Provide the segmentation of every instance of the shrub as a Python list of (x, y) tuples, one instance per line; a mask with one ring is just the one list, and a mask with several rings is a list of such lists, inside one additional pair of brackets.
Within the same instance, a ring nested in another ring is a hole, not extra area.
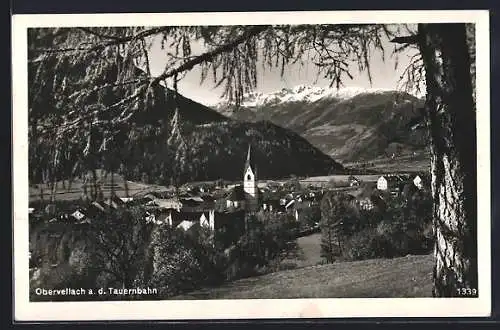
[(428, 253), (432, 248), (432, 244), (433, 238), (428, 224), (425, 228), (416, 223), (394, 222), (385, 220), (379, 223), (377, 227), (373, 228), (367, 228), (351, 236), (347, 243), (343, 253), (343, 257), (348, 260), (359, 260), (375, 258), (390, 258), (404, 256), (410, 254), (415, 254)]
[(333, 262), (343, 254), (344, 246), (346, 241), (357, 229), (359, 222), (359, 216), (353, 206), (352, 199), (349, 195), (342, 193), (338, 193), (328, 192), (323, 198), (321, 204), (321, 256), (329, 262)]
[(54, 289), (59, 289), (72, 288), (76, 289), (81, 288), (87, 289), (94, 288), (94, 278), (90, 276), (86, 276), (83, 274), (79, 274), (72, 266), (67, 263), (64, 263), (54, 266), (45, 263), (39, 270), (37, 279), (30, 279), (30, 301), (49, 301), (68, 300), (68, 298), (73, 301), (80, 300), (85, 300), (89, 297), (85, 295), (75, 296), (66, 296), (62, 295), (58, 296), (48, 296), (36, 295), (35, 289), (42, 288), (47, 290)]
[(160, 295), (166, 297), (174, 295), (197, 288), (201, 283), (202, 273), (201, 266), (198, 259), (194, 255), (193, 251), (180, 245), (176, 251), (166, 256), (156, 265), (155, 270), (149, 282), (151, 286), (159, 289)]
[(349, 182), (347, 181), (335, 180), (337, 179), (333, 178), (329, 180), (327, 186), (331, 188), (338, 188), (347, 187), (349, 186)]
[(320, 222), (321, 220), (321, 210), (320, 208), (316, 206), (312, 206), (303, 210), (301, 215), (299, 219), (300, 223), (299, 224), (301, 230), (305, 230), (310, 229), (310, 228), (315, 226), (315, 224)]
[(350, 237), (350, 238), (347, 242), (343, 255), (344, 259), (353, 261), (358, 260), (370, 259), (390, 256), (391, 246), (384, 236), (379, 234), (376, 229), (371, 228), (367, 228)]
[(189, 237), (180, 231), (174, 230), (167, 226), (158, 226), (153, 229), (151, 236), (151, 242), (146, 252), (144, 268), (140, 274), (135, 279), (135, 284), (142, 284), (157, 288), (161, 297), (168, 297), (196, 287), (199, 283), (201, 268), (192, 248), (188, 244)]

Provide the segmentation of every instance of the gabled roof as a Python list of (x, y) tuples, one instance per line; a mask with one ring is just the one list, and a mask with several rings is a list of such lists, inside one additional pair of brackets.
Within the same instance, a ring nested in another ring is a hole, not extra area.
[(294, 205), (294, 208), (299, 210), (306, 209), (311, 207), (311, 203), (309, 202), (299, 202)]
[(106, 213), (106, 209), (99, 203), (97, 202), (93, 202), (87, 209), (85, 213), (90, 216), (97, 216)]
[(382, 175), (379, 179), (383, 177), (389, 183), (396, 183), (404, 181), (405, 178), (403, 176), (397, 175)]
[(186, 202), (190, 201), (198, 203), (203, 203), (204, 201), (204, 199), (202, 197), (198, 196), (190, 196), (188, 197), (181, 197), (181, 199), (180, 199), (182, 202)]
[(245, 193), (243, 187), (244, 186), (238, 185), (232, 189), (226, 198), (231, 201), (240, 201), (245, 200)]
[(423, 180), (429, 182), (431, 181), (431, 173), (424, 172), (421, 172), (417, 173), (411, 178), (414, 179), (418, 176)]
[(176, 228), (179, 228), (184, 230), (185, 231), (186, 231), (192, 228), (197, 222), (185, 220), (178, 224)]

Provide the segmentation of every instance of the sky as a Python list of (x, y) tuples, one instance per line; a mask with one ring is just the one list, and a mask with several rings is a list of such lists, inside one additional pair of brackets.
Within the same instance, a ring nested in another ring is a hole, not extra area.
[[(359, 72), (356, 65), (352, 66), (352, 81), (347, 76), (343, 83), (345, 87), (379, 88), (386, 89), (400, 89), (400, 78), (408, 64), (410, 57), (413, 53), (399, 53), (397, 60), (398, 66), (395, 70), (396, 58), (391, 55), (394, 45), (384, 40), (385, 60), (377, 53), (373, 52), (370, 62), (372, 81), (371, 85), (366, 72)], [(258, 65), (258, 75), (257, 88), (253, 91), (267, 93), (300, 85), (311, 85), (323, 87), (327, 87), (330, 81), (321, 77), (317, 78), (317, 73), (313, 64), (307, 62), (303, 65), (297, 64), (288, 66), (282, 78), (279, 69), (265, 71)], [(178, 90), (182, 95), (202, 104), (212, 105), (222, 101), (221, 97), (223, 90), (222, 86), (216, 89), (210, 75), (200, 86), (201, 71), (199, 65), (190, 71), (178, 84)], [(161, 49), (159, 43), (155, 43), (149, 53), (150, 67), (152, 75), (160, 75), (165, 68), (165, 50)]]

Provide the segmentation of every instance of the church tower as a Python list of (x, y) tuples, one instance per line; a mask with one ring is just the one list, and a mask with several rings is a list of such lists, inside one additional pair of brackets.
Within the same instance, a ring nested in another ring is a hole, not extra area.
[(252, 211), (258, 210), (258, 195), (257, 176), (257, 172), (255, 167), (256, 166), (252, 167), (251, 154), (251, 146), (249, 145), (248, 149), (247, 158), (245, 164), (244, 170), (243, 185), (245, 196), (245, 203), (248, 209)]

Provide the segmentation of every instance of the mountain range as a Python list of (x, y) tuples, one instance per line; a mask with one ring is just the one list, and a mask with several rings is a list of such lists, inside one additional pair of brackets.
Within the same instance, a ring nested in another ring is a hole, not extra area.
[(342, 162), (365, 161), (380, 158), (418, 153), (425, 153), (427, 142), (425, 130), (415, 130), (411, 122), (420, 115), (423, 100), (405, 92), (383, 89), (347, 88), (339, 89), (300, 85), (290, 89), (283, 89), (269, 93), (251, 93), (246, 95), (238, 108), (230, 104), (222, 102), (213, 106), (217, 111), (233, 119), (245, 122), (256, 122), (265, 120), (296, 132), (324, 153)]
[[(336, 89), (302, 85), (265, 94), (255, 93), (246, 95), (241, 107), (237, 108), (229, 104), (220, 103), (213, 107), (203, 105), (160, 85), (153, 94), (154, 103), (149, 104), (144, 103), (123, 132), (122, 150), (111, 150), (108, 154), (117, 153), (114, 158), (120, 161), (120, 171), (128, 180), (153, 181), (157, 183), (199, 181), (220, 179), (239, 180), (248, 145), (252, 145), (258, 167), (260, 178), (283, 178), (291, 176), (313, 176), (345, 173), (344, 162), (374, 159), (392, 153), (423, 152), (427, 140), (422, 132), (409, 129), (409, 125), (423, 102), (417, 98), (405, 93), (381, 89), (368, 90), (360, 88)], [(101, 102), (104, 107), (109, 106), (124, 98), (123, 92), (115, 88), (106, 88), (95, 98), (88, 97), (88, 103)], [(167, 145), (168, 133), (159, 133), (173, 117), (178, 108), (180, 130), (177, 145)], [(54, 97), (50, 79), (39, 96), (32, 104), (32, 113), (45, 108)], [(103, 81), (115, 81), (117, 72), (112, 66)], [(134, 140), (125, 135), (136, 130), (142, 138)], [(76, 81), (82, 73), (76, 69), (70, 72)], [(32, 75), (38, 64), (34, 61), (29, 68)], [(137, 77), (145, 74), (137, 68)], [(84, 149), (85, 141), (75, 149)], [(42, 143), (37, 140), (30, 140), (30, 144)], [(32, 180), (37, 181), (38, 174), (34, 173)]]

